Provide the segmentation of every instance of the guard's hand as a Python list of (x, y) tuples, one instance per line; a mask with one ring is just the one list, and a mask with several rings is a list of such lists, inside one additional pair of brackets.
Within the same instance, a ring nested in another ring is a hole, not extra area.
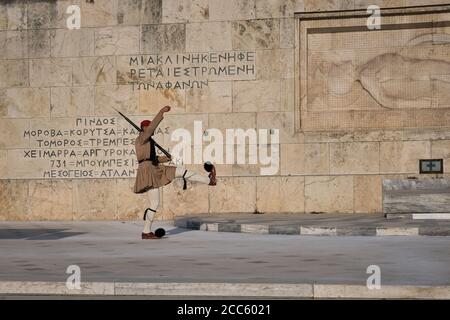
[(171, 108), (170, 106), (166, 106), (161, 109), (161, 110), (163, 113), (168, 112), (172, 109)]

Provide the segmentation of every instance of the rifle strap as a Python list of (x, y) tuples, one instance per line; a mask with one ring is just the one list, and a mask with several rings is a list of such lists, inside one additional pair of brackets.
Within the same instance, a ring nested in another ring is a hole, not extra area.
[(151, 138), (150, 143), (150, 155), (149, 159), (152, 161), (155, 161), (157, 158), (155, 147), (155, 144), (153, 140)]

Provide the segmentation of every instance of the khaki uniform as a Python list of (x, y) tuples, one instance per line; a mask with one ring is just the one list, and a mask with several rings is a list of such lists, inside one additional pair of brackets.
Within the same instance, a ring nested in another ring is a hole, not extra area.
[[(176, 166), (168, 166), (160, 164), (156, 166), (150, 161), (144, 161), (139, 164), (134, 189), (134, 193), (143, 193), (149, 190), (149, 189), (158, 188), (168, 184), (175, 178)], [(149, 138), (153, 135), (157, 127), (163, 118), (163, 114), (160, 112), (154, 118), (149, 126), (145, 127), (143, 132), (140, 132), (135, 144), (136, 154), (138, 161), (149, 159), (151, 146)], [(169, 160), (166, 156), (158, 157), (159, 162), (168, 162)]]

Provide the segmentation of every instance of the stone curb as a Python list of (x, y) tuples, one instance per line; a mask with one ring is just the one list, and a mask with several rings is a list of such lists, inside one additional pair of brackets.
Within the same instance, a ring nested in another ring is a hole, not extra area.
[(450, 286), (383, 286), (379, 289), (370, 289), (362, 285), (314, 284), (244, 283), (114, 283), (94, 282), (81, 284), (81, 289), (69, 290), (64, 282), (42, 282), (0, 281), (0, 295), (63, 295), (71, 296), (75, 295), (114, 296), (190, 296), (227, 297), (225, 296), (240, 297), (295, 298), (315, 298), (319, 299), (326, 298), (385, 299), (450, 299)]
[(450, 299), (450, 286), (395, 286), (389, 285), (383, 286), (379, 289), (369, 289), (365, 286), (359, 285), (343, 285), (335, 284), (331, 285), (323, 284), (314, 284), (314, 298), (350, 298), (373, 299), (385, 299), (383, 298), (392, 299)]
[(86, 282), (80, 284), (81, 289), (68, 289), (65, 282), (45, 282), (23, 281), (0, 281), (0, 294), (21, 295), (49, 295), (47, 294), (56, 295), (114, 295), (115, 289), (114, 283), (94, 282)]
[(341, 227), (319, 226), (283, 225), (246, 224), (232, 223), (216, 223), (210, 222), (206, 223), (196, 220), (175, 220), (175, 226), (188, 229), (205, 231), (224, 232), (249, 233), (258, 234), (308, 235), (324, 236), (450, 236), (450, 227), (431, 227), (427, 226), (421, 227)]
[(291, 297), (312, 298), (313, 294), (313, 286), (306, 284), (276, 284), (240, 283), (116, 283), (116, 295), (133, 295), (137, 296), (146, 295), (177, 296), (225, 296), (248, 297)]

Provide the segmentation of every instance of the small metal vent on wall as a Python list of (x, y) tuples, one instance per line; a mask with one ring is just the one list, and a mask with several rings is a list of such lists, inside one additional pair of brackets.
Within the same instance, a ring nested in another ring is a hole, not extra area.
[(419, 162), (419, 170), (420, 174), (442, 174), (443, 172), (443, 159), (420, 159)]

